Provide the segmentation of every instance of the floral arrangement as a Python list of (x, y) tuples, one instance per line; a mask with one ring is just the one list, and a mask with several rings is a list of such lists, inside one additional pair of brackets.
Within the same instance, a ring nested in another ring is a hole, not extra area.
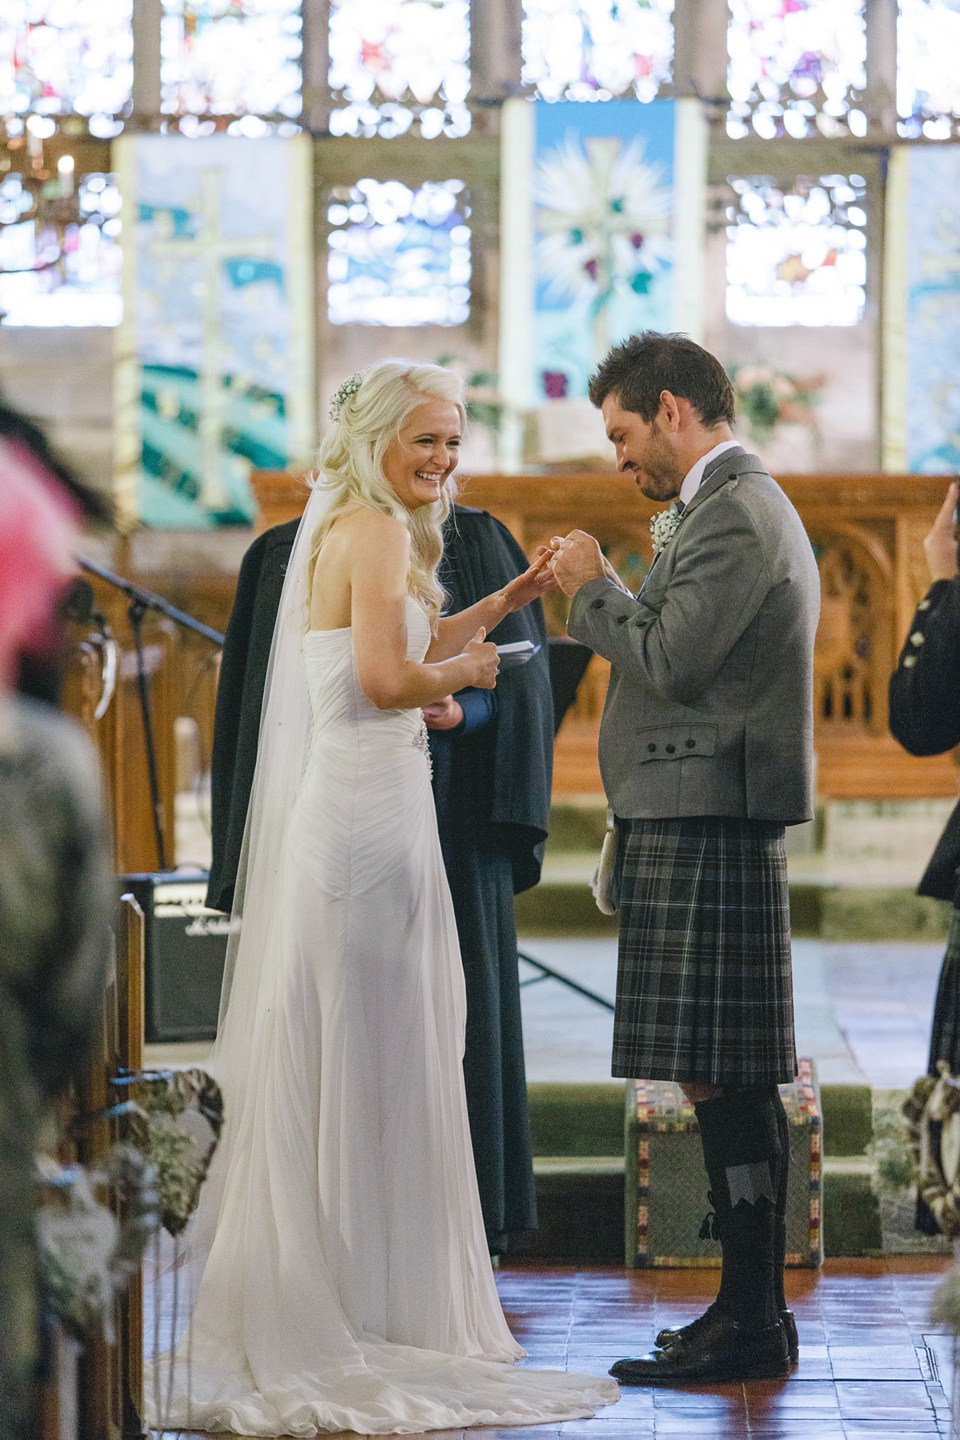
[[(38, 1178), (45, 1201), (38, 1210), (36, 1224), (40, 1277), (47, 1307), (75, 1337), (82, 1340), (102, 1330), (108, 1342), (113, 1341), (113, 1308), (115, 1296), (140, 1264), (146, 1244), (157, 1228), (156, 1172), (133, 1147), (122, 1143), (113, 1149), (101, 1166), (89, 1171), (78, 1165), (62, 1167), (49, 1156), (38, 1157)], [(119, 1222), (109, 1207), (97, 1201), (95, 1190), (105, 1185), (122, 1201), (123, 1221)]]
[(653, 541), (653, 553), (655, 557), (661, 552), (677, 532), (682, 521), (682, 514), (675, 501), (667, 509), (659, 512), (650, 520), (650, 529)]
[(367, 373), (362, 371), (353, 374), (345, 379), (331, 398), (329, 409), (329, 416), (332, 421), (338, 421), (343, 407), (348, 400), (360, 390)]
[(822, 375), (802, 380), (767, 365), (736, 365), (728, 367), (728, 373), (735, 390), (738, 414), (746, 419), (751, 440), (761, 445), (769, 441), (778, 426), (785, 423), (816, 426), (815, 406), (826, 377)]
[(181, 1234), (196, 1205), (223, 1125), (223, 1103), (220, 1089), (210, 1075), (200, 1069), (186, 1069), (148, 1079), (142, 1084), (135, 1114), (131, 1123), (131, 1140), (155, 1173), (160, 1222), (172, 1237)]

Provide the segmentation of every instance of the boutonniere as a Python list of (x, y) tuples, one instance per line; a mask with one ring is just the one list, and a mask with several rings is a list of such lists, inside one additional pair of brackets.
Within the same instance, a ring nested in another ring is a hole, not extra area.
[(682, 521), (682, 515), (676, 503), (672, 502), (668, 509), (659, 512), (650, 520), (650, 529), (653, 540), (653, 553), (656, 557), (665, 547), (676, 533)]

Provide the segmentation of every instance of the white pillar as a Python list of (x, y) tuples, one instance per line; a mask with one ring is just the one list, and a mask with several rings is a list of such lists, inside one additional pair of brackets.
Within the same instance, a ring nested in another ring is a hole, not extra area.
[(125, 223), (121, 232), (122, 263), (121, 278), (123, 308), (121, 322), (114, 331), (114, 371), (113, 394), (114, 424), (114, 465), (113, 492), (117, 527), (123, 535), (132, 530), (139, 521), (139, 481), (142, 446), (140, 414), (142, 379), (137, 353), (134, 305), (136, 286), (136, 227), (134, 221), (137, 204), (135, 156), (136, 137), (126, 132), (111, 144), (111, 163), (119, 178), (120, 193), (123, 199)]
[(302, 46), (301, 61), (302, 83), (302, 124), (311, 134), (324, 133), (328, 129), (331, 99), (328, 83), (329, 61), (329, 0), (302, 0), (301, 10), (302, 22)]
[(533, 103), (523, 99), (509, 99), (501, 109), (501, 129), (499, 345), (499, 390), (505, 406), (499, 440), (499, 463), (504, 473), (517, 473), (522, 467), (526, 415), (534, 407), (533, 366), (533, 255), (534, 219), (533, 191), (535, 128)]
[(499, 101), (519, 93), (521, 81), (522, 0), (472, 0), (470, 8), (470, 44), (471, 96), (473, 100)]
[(906, 330), (907, 314), (908, 216), (910, 147), (902, 145), (891, 149), (886, 189), (885, 208), (881, 341), (881, 467), (887, 473), (904, 473), (907, 469), (907, 439), (906, 426), (907, 386)]
[(673, 231), (674, 247), (672, 315), (674, 328), (685, 333), (700, 344), (703, 340), (705, 317), (705, 285), (706, 201), (709, 127), (702, 102), (693, 96), (675, 100), (674, 185), (674, 210)]
[(867, 56), (866, 60), (867, 86), (865, 105), (872, 133), (876, 130), (892, 136), (896, 134), (897, 38), (898, 0), (866, 0), (865, 13)]
[(317, 442), (317, 399), (315, 373), (314, 227), (313, 220), (313, 140), (302, 134), (290, 139), (288, 285), (290, 324), (290, 363), (293, 380), (288, 396), (287, 425), (288, 467), (298, 471), (314, 464)]
[(161, 89), (161, 25), (162, 9), (161, 0), (133, 0), (132, 26), (133, 36), (133, 77), (132, 96), (134, 117), (142, 123), (160, 115)]

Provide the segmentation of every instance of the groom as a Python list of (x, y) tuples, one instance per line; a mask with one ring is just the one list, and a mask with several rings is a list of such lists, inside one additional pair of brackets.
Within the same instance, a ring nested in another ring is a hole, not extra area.
[(650, 1355), (617, 1363), (611, 1371), (621, 1382), (639, 1384), (711, 1383), (783, 1376), (796, 1356), (796, 1328), (782, 1294), (789, 1129), (777, 1086), (796, 1075), (784, 828), (811, 815), (813, 641), (819, 611), (819, 572), (797, 512), (758, 460), (735, 443), (733, 388), (717, 359), (685, 336), (645, 332), (613, 349), (590, 382), (590, 399), (601, 409), (620, 471), (632, 473), (645, 496), (674, 506), (656, 528), (662, 543), (638, 597), (625, 592), (594, 539), (580, 530), (553, 540), (555, 579), (572, 600), (568, 632), (611, 661), (612, 671), (600, 736), (600, 765), (618, 836), (619, 967), (612, 1074), (678, 1082), (696, 1107), (712, 1210), (704, 1226), (722, 1245), (719, 1295), (703, 1316), (681, 1329), (661, 1331)]

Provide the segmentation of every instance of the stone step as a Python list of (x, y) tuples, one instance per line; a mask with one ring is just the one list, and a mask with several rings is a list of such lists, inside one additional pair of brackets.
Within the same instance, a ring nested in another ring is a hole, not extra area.
[[(898, 887), (837, 885), (813, 882), (795, 882), (790, 885), (791, 932), (798, 938), (875, 941), (908, 940), (946, 940), (953, 908), (949, 904), (916, 895), (912, 889)], [(550, 869), (550, 877), (515, 899), (518, 934), (523, 938), (577, 936), (592, 937), (617, 934), (618, 918), (600, 913), (589, 888), (589, 875), (582, 857), (565, 857)]]
[[(623, 1262), (624, 1164), (623, 1154), (624, 1084), (615, 1080), (605, 1084), (529, 1084), (528, 1090), (540, 1230), (513, 1238), (509, 1254), (514, 1257), (568, 1263)], [(873, 1133), (873, 1095), (867, 1085), (822, 1085), (819, 1090), (823, 1125), (823, 1235), (827, 1257), (877, 1255), (884, 1254), (884, 1229), (873, 1160), (866, 1152)], [(887, 1235), (890, 1254), (914, 1249), (938, 1251), (939, 1243), (912, 1239), (909, 1218), (900, 1224), (904, 1234)]]

